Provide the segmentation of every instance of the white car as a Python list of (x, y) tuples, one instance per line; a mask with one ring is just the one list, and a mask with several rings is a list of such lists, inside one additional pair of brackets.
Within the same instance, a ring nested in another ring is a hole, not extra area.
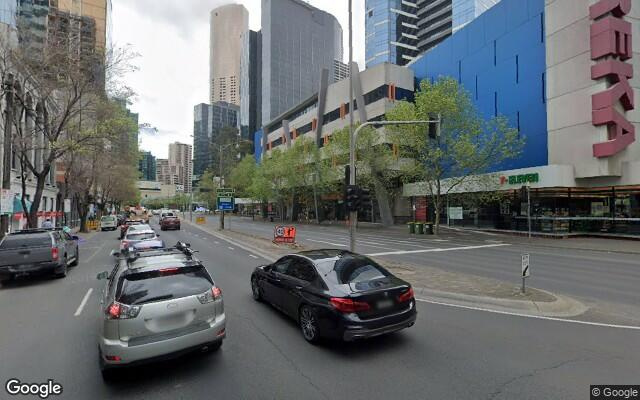
[(100, 221), (100, 225), (101, 231), (110, 230), (114, 230), (116, 229), (118, 225), (117, 221), (117, 217), (112, 215), (106, 215), (108, 216), (103, 216)]
[(157, 234), (153, 230), (149, 229), (130, 229), (134, 226), (131, 226), (127, 231), (125, 236), (120, 244), (121, 253), (133, 246), (133, 244), (146, 240), (153, 240), (158, 239)]

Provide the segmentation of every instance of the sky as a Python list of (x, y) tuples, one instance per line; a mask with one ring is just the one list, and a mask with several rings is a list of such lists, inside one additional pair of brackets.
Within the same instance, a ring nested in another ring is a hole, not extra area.
[[(129, 46), (140, 56), (134, 60), (138, 70), (125, 76), (124, 80), (136, 93), (129, 108), (139, 114), (139, 121), (157, 129), (157, 133), (143, 128), (140, 133), (140, 149), (153, 152), (156, 157), (167, 158), (169, 143), (177, 141), (192, 144), (194, 105), (209, 102), (209, 11), (219, 6), (234, 3), (243, 4), (250, 13), (249, 29), (260, 30), (260, 0), (112, 0), (112, 13), (110, 39), (115, 47)], [(308, 0), (310, 4), (334, 15), (343, 27), (344, 52), (345, 62), (348, 57), (348, 0)], [(353, 0), (353, 25), (354, 59), (363, 69), (364, 65), (364, 0)]]

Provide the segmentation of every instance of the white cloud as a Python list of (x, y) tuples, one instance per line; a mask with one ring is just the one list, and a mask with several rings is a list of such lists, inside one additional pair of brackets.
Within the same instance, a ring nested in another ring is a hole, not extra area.
[[(140, 115), (140, 123), (147, 123), (158, 128), (159, 133), (155, 135), (140, 132), (141, 147), (159, 157), (167, 157), (168, 144), (177, 141), (192, 143), (193, 121), (193, 106), (202, 102), (208, 102), (209, 40), (209, 10), (225, 4), (242, 3), (249, 10), (251, 30), (260, 30), (260, 0), (180, 0), (113, 0), (112, 39), (115, 45), (131, 44), (136, 52), (142, 54), (137, 63), (140, 69), (126, 78), (127, 83), (138, 93), (131, 108)], [(364, 68), (364, 0), (353, 0), (354, 59)], [(342, 26), (344, 34), (345, 62), (348, 55), (348, 12), (346, 0), (309, 0), (311, 4), (336, 16)]]

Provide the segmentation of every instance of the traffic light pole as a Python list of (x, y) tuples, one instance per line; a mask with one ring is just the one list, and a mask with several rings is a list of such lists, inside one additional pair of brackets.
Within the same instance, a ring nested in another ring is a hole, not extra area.
[[(355, 150), (355, 144), (357, 136), (361, 129), (368, 126), (405, 125), (423, 125), (436, 124), (436, 135), (439, 136), (441, 119), (440, 118), (432, 120), (417, 120), (395, 121), (371, 121), (360, 124), (350, 136), (350, 168), (349, 185), (356, 185)], [(355, 252), (357, 215), (357, 211), (350, 211), (349, 217), (350, 250)], [(350, 110), (353, 110), (352, 103), (352, 99), (351, 101)], [(349, 112), (352, 119), (353, 112)]]
[[(355, 185), (356, 181), (355, 152), (355, 138), (357, 131), (354, 133), (354, 112), (353, 89), (353, 40), (352, 17), (352, 0), (349, 0), (348, 5), (349, 10), (348, 11), (349, 20), (348, 24), (349, 34), (349, 121), (350, 143), (350, 168), (349, 185)], [(349, 213), (349, 247), (352, 252), (355, 252), (355, 242), (357, 219), (357, 210), (351, 210)]]

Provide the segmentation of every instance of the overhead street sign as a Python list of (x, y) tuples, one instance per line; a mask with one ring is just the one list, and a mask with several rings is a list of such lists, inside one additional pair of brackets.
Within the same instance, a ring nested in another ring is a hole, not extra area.
[(229, 197), (233, 197), (235, 193), (235, 189), (231, 188), (217, 188), (216, 191), (216, 193), (218, 197), (222, 196)]

